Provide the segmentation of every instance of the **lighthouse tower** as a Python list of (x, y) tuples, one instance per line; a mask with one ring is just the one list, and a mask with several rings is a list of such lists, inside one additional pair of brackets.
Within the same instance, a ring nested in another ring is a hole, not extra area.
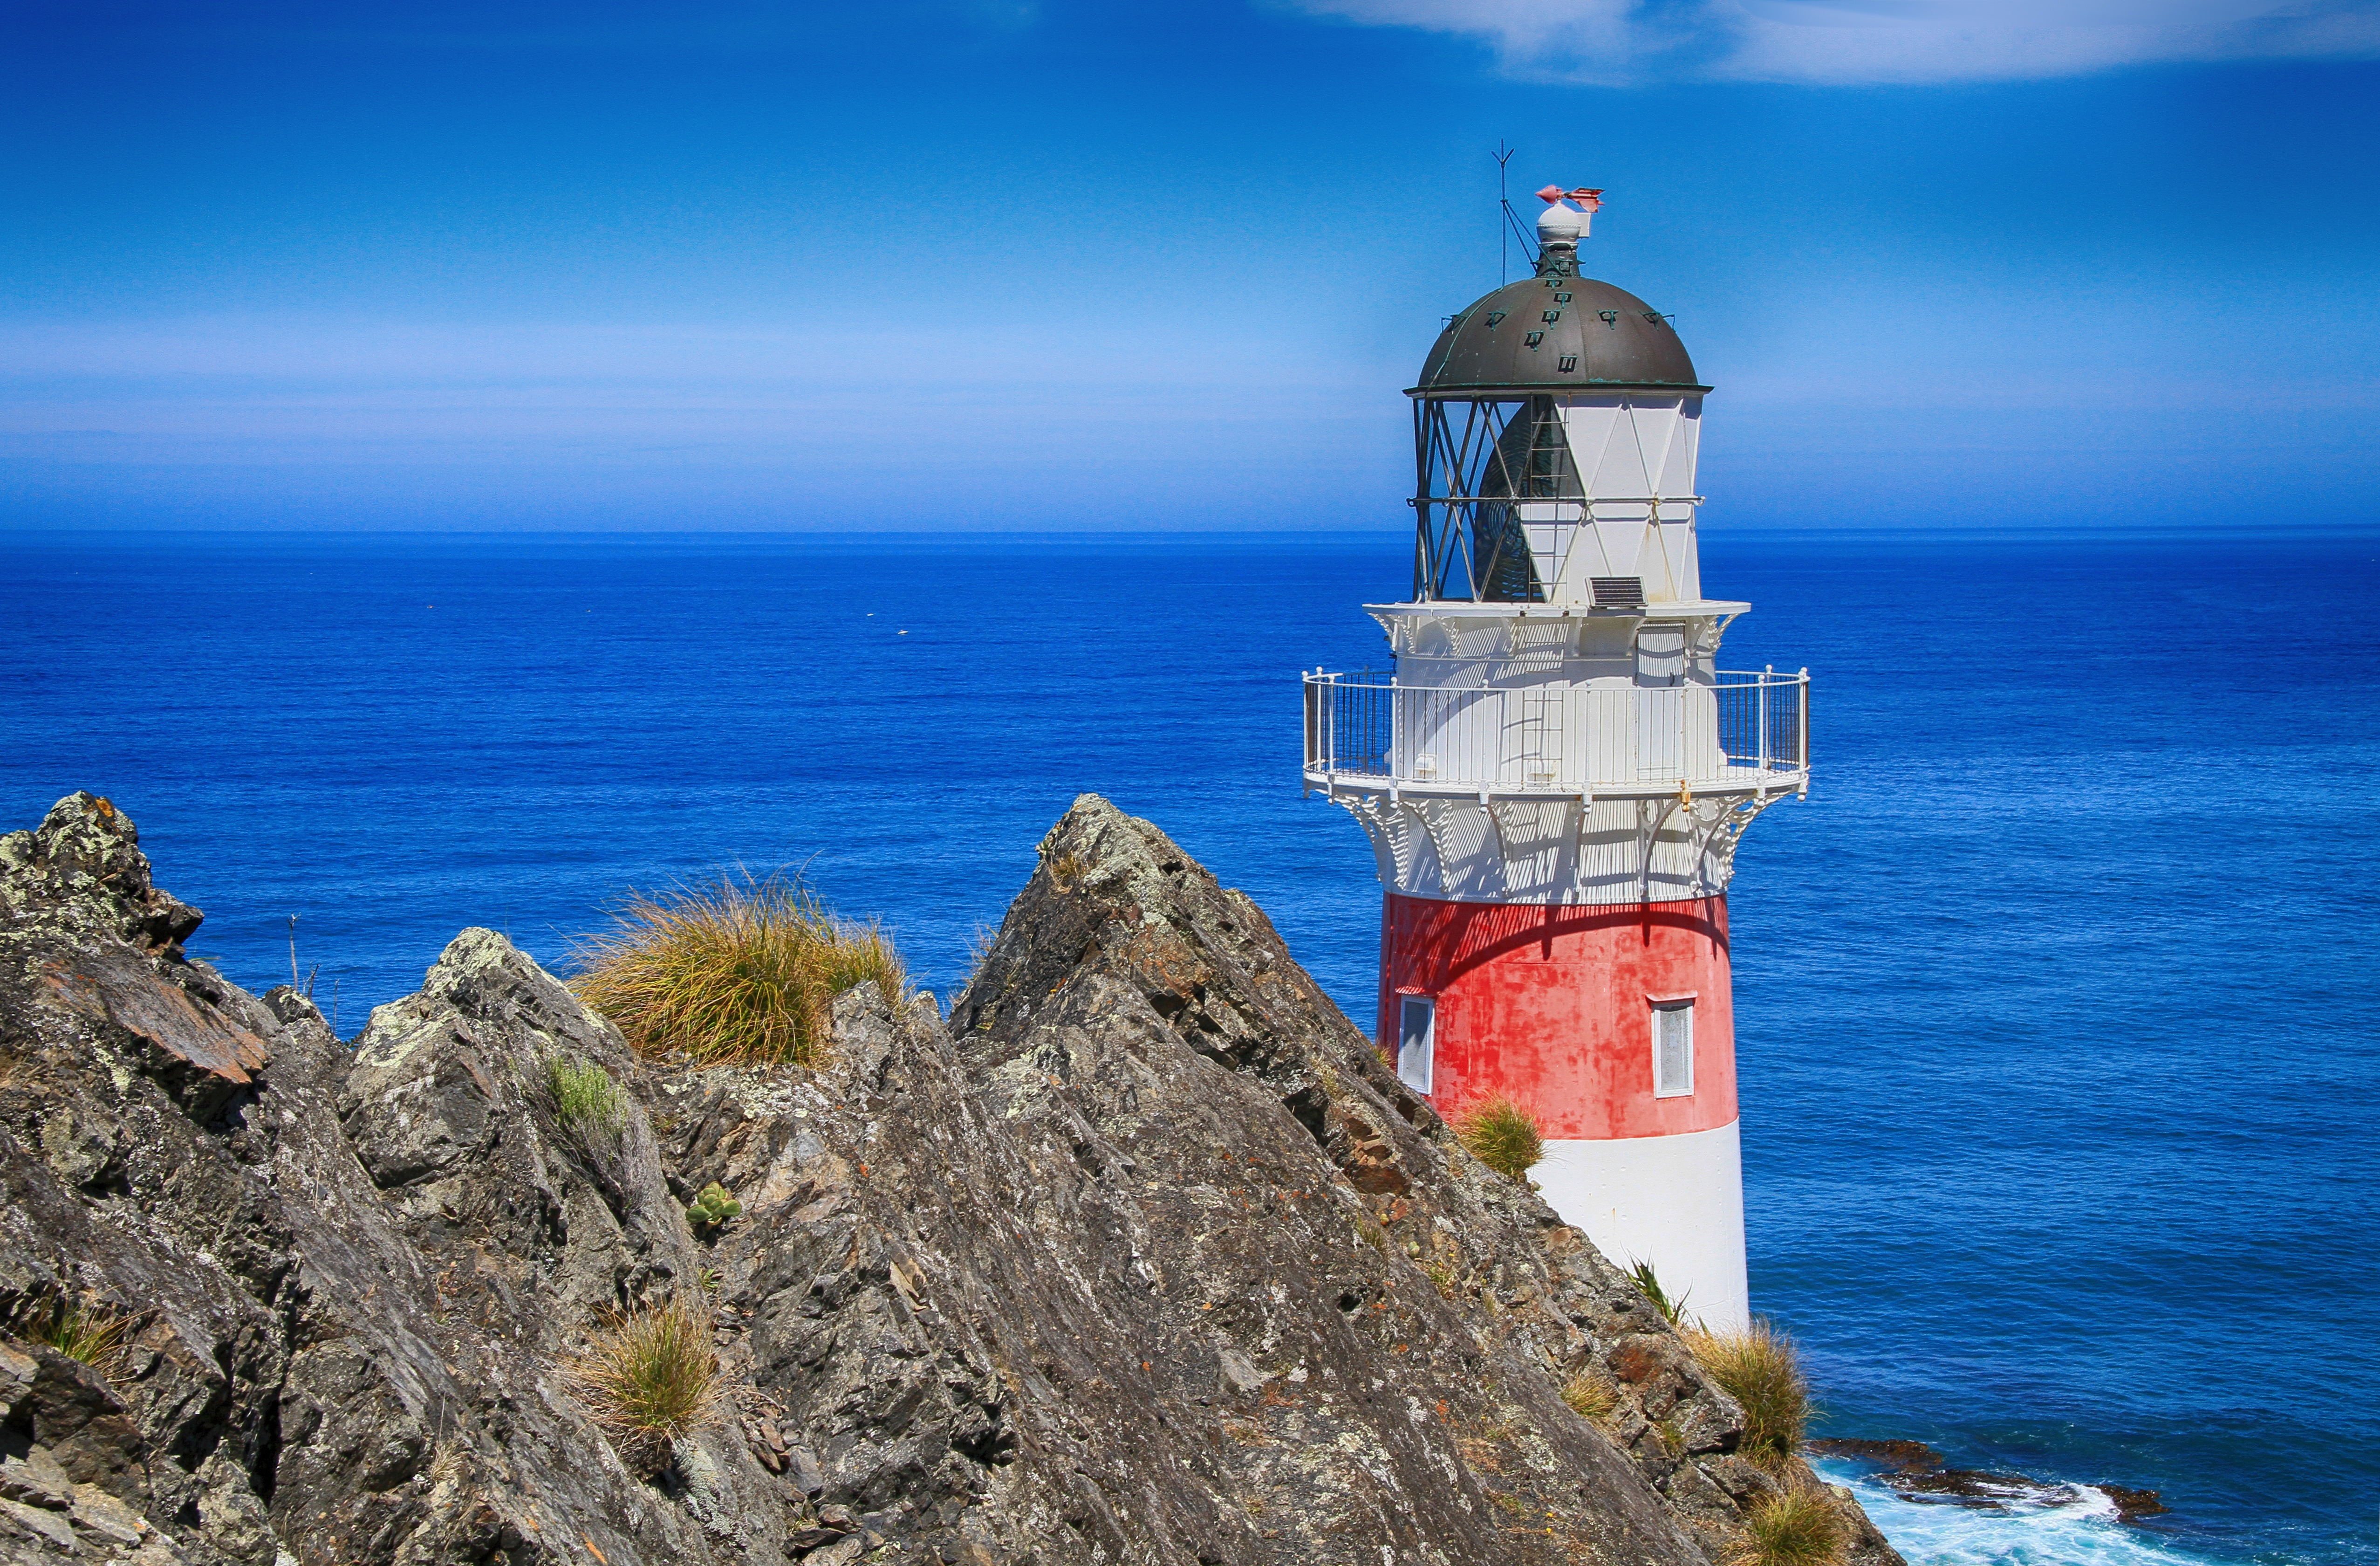
[(1404, 1081), (1447, 1113), (1502, 1095), (1536, 1115), (1548, 1155), (1530, 1173), (1549, 1203), (1621, 1266), (1645, 1261), (1688, 1316), (1722, 1330), (1748, 1323), (1726, 889), (1742, 832), (1772, 802), (1807, 790), (1807, 674), (1719, 669), (1721, 633), (1749, 604), (1705, 596), (1697, 551), (1695, 460), (1706, 393), (1669, 318), (1627, 291), (1580, 275), (1577, 259), (1600, 192), (1547, 190), (1536, 275), (1492, 291), (1451, 318), (1412, 389), (1418, 481), (1413, 600), (1365, 606), (1388, 636), (1393, 676), (1305, 676), (1305, 784), (1353, 813), (1369, 835), (1384, 888), (1378, 1040)]

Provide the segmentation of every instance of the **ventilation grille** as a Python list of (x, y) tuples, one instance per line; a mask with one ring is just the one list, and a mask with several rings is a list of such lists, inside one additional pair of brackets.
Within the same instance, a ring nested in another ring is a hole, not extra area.
[(1641, 577), (1590, 579), (1594, 606), (1599, 608), (1641, 608), (1645, 606)]

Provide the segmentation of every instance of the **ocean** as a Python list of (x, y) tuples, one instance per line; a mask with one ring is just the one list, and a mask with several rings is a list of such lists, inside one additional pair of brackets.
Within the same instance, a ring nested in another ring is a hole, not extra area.
[[(2372, 1559), (2380, 1491), (2380, 1229), (2374, 1198), (2380, 1027), (2372, 967), (2380, 719), (2380, 539), (2241, 528), (2221, 534), (1705, 532), (1705, 583), (1755, 608), (1728, 634), (1726, 666), (1812, 668), (1814, 788), (1749, 833), (1731, 895), (1753, 1303), (1800, 1340), (1823, 1407), (1820, 1434), (1928, 1441), (1954, 1465), (2018, 1473), (2043, 1486), (2153, 1487), (2170, 1511), (2131, 1524), (2088, 1487), (1985, 1509), (1895, 1498), (1861, 1463), (1830, 1461), (1913, 1563), (2322, 1563)], [(209, 912), (191, 949), (261, 991), (299, 967), (346, 1033), (419, 979), (455, 930), (486, 924), (555, 964), (627, 888), (789, 865), (849, 914), (880, 916), (928, 987), (947, 994), (1033, 865), (1036, 840), (1081, 790), (1152, 819), (1267, 910), (1297, 958), (1368, 1024), (1380, 896), (1359, 829), (1299, 789), (1299, 668), (1384, 667), (1383, 643), (1356, 606), (1407, 593), (1409, 538), (1387, 527), (1333, 534), (344, 535), (0, 534), (8, 586), (0, 647), (0, 828), (27, 826), (75, 788), (107, 793), (138, 823), (163, 885)]]

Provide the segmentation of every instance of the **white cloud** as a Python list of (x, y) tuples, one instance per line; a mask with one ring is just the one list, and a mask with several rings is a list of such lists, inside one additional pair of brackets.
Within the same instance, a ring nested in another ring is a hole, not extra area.
[(1536, 79), (1620, 85), (1678, 78), (1842, 84), (2041, 79), (2155, 62), (2380, 56), (2380, 0), (1289, 0), (1302, 10), (1361, 24), (1400, 26), (1481, 38), (1492, 44), (1508, 71)]

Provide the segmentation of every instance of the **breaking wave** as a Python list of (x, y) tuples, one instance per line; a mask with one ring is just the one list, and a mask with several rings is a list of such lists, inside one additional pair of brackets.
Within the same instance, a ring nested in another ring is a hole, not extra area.
[(2117, 1506), (2106, 1493), (2093, 1486), (2042, 1485), (2010, 1488), (1987, 1508), (1945, 1500), (1912, 1500), (1882, 1483), (1873, 1470), (1854, 1462), (1824, 1459), (1814, 1464), (1829, 1482), (1850, 1486), (1875, 1523), (1912, 1566), (2208, 1566), (2212, 1558), (2188, 1551), (2149, 1531), (2119, 1522)]

